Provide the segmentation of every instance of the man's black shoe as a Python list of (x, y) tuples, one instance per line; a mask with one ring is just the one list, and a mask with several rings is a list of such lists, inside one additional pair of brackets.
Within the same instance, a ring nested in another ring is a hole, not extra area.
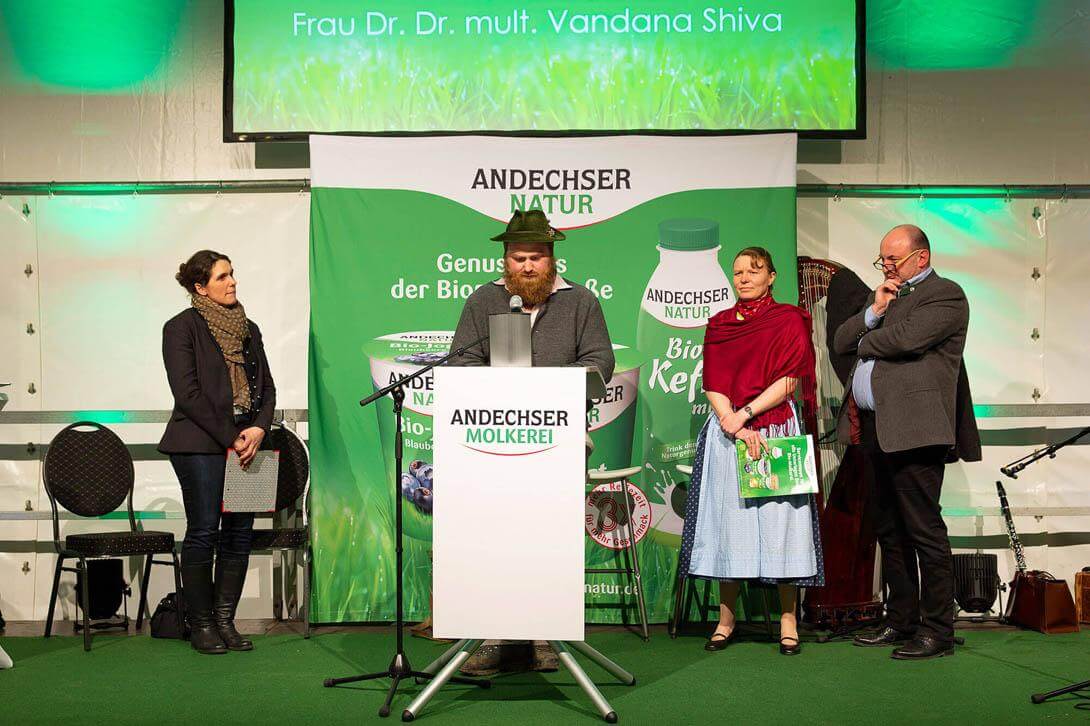
[(894, 650), (891, 657), (895, 659), (912, 660), (921, 660), (954, 655), (954, 643), (941, 641), (929, 636), (917, 636), (907, 644)]
[(864, 647), (885, 647), (907, 643), (914, 637), (910, 634), (902, 632), (888, 625), (881, 628), (873, 635), (864, 635), (856, 636), (853, 640), (853, 645)]

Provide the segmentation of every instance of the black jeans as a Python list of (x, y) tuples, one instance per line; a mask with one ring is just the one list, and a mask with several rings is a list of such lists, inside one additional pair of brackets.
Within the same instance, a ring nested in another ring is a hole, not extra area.
[(883, 452), (877, 441), (873, 412), (860, 411), (861, 434), (867, 463), (873, 470), (867, 511), (881, 548), (882, 573), (887, 592), (887, 623), (901, 632), (927, 635), (945, 643), (952, 643), (954, 609), (952, 559), (948, 534), (939, 503), (948, 447), (933, 446), (892, 453)]
[(211, 563), (214, 550), (219, 557), (231, 559), (246, 559), (250, 554), (254, 517), (253, 513), (222, 513), (223, 490), (226, 462), (225, 454), (171, 454), (169, 458), (181, 485), (187, 524), (182, 550), (182, 561), (186, 564)]

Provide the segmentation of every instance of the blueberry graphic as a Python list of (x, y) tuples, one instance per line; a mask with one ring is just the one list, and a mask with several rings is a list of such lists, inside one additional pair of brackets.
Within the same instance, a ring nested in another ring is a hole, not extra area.
[(403, 473), (400, 481), (401, 493), (406, 499), (411, 499), (414, 491), (419, 485), (419, 483), (411, 473)]
[(400, 355), (395, 357), (396, 362), (415, 364), (418, 365), (427, 365), (438, 361), (447, 354), (443, 352), (416, 352), (418, 353)]
[(432, 491), (430, 488), (420, 487), (413, 492), (413, 503), (422, 513), (432, 515), (433, 503)]
[(412, 460), (408, 467), (409, 471), (403, 474), (401, 480), (401, 493), (403, 497), (414, 505), (421, 514), (431, 515), (433, 500), (433, 467), (429, 463), (422, 460)]

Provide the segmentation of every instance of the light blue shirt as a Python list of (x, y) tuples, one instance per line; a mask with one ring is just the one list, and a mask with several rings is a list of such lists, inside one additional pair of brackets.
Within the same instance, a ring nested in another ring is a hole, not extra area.
[[(857, 406), (861, 410), (875, 411), (875, 405), (872, 384), (872, 375), (875, 362), (875, 358), (864, 358), (859, 361), (854, 372), (852, 380), (852, 393)], [(865, 314), (865, 324), (868, 330), (876, 328), (884, 316), (875, 314), (872, 306), (867, 306)], [(932, 272), (934, 268), (928, 267), (905, 282), (905, 285), (915, 285), (924, 279)]]

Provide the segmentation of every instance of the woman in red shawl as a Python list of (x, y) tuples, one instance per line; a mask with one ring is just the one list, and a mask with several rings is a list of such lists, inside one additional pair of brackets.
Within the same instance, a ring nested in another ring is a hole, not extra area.
[(749, 247), (738, 253), (733, 264), (733, 283), (738, 296), (737, 305), (710, 318), (704, 343), (703, 383), (712, 411), (699, 439), (688, 496), (680, 566), (686, 575), (720, 581), (720, 621), (704, 648), (714, 651), (725, 649), (735, 632), (735, 604), (741, 580), (757, 580), (778, 585), (782, 612), (780, 623), (780, 653), (793, 656), (801, 651), (795, 614), (799, 587), (823, 584), (820, 541), (813, 495), (796, 495), (743, 500), (740, 494), (735, 440), (744, 441), (753, 459), (758, 457), (768, 438), (800, 434), (792, 393), (801, 385), (804, 399), (812, 402), (815, 395), (815, 361), (809, 314), (795, 306), (776, 302), (771, 295), (776, 272), (771, 256), (763, 247)]

